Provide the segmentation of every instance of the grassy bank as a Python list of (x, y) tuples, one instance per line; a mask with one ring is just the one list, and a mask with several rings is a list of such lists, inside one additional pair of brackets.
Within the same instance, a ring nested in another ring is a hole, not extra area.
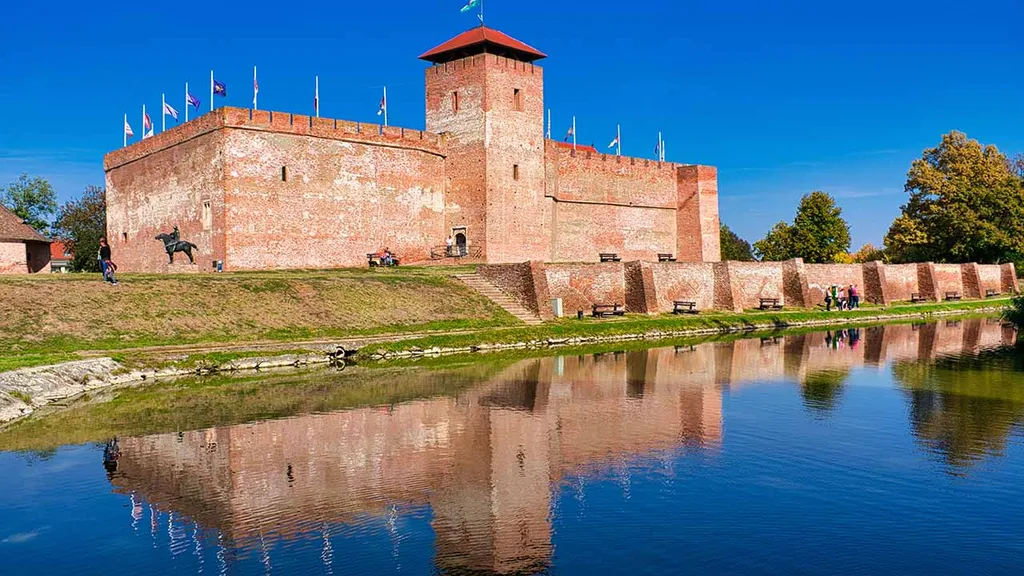
[(884, 307), (868, 306), (857, 310), (841, 312), (809, 309), (799, 309), (788, 311), (748, 311), (743, 313), (711, 312), (692, 315), (629, 316), (611, 319), (597, 319), (586, 317), (582, 320), (566, 318), (540, 326), (477, 330), (467, 334), (439, 334), (370, 346), (369, 351), (393, 352), (415, 348), (461, 348), (490, 344), (509, 344), (539, 340), (585, 337), (602, 338), (662, 332), (683, 333), (703, 333), (809, 326), (879, 322), (926, 317), (935, 314), (964, 313), (990, 311), (1005, 307), (1009, 302), (1008, 298), (949, 303), (901, 304)]
[(0, 278), (0, 300), (6, 303), (0, 318), (0, 371), (77, 359), (79, 350), (122, 351), (143, 347), (221, 342), (291, 341), (401, 332), (449, 331), (510, 326), (518, 322), (505, 311), (452, 278), (453, 269), (403, 268), (370, 271), (359, 269), (183, 275), (123, 275), (119, 287), (102, 284), (96, 275), (43, 275)]

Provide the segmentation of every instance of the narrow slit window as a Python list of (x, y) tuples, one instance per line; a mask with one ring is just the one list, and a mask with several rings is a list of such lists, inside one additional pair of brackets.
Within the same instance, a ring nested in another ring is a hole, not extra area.
[(457, 91), (452, 93), (452, 112), (459, 112), (459, 95)]
[(519, 88), (514, 89), (513, 99), (514, 111), (522, 111), (521, 92)]
[(127, 242), (128, 238), (128, 233), (126, 232), (122, 232), (122, 235), (123, 241)]
[(518, 181), (519, 177), (519, 168), (518, 164), (514, 164), (513, 167), (513, 179)]
[(281, 180), (283, 181), (287, 181), (287, 170), (286, 166), (282, 166), (281, 169)]
[(212, 209), (210, 200), (203, 203), (202, 216), (204, 230), (208, 230), (212, 229)]

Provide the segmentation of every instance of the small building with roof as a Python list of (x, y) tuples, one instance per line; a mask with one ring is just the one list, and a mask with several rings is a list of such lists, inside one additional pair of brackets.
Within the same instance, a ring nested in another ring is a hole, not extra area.
[(5, 207), (0, 206), (0, 274), (19, 274), (43, 272), (50, 272), (50, 245), (51, 241), (37, 232), (14, 213)]
[[(419, 55), (425, 63), (425, 130), (271, 111), (223, 107), (104, 156), (108, 238), (122, 270), (132, 272), (313, 268), (367, 265), (367, 255), (388, 248), (405, 263), (451, 262), (466, 258), (486, 263), (599, 261), (599, 253), (616, 253), (621, 260), (658, 260), (660, 255), (694, 263), (720, 260), (717, 176), (715, 167), (605, 154), (593, 148), (546, 137), (542, 51), (496, 30), (479, 25)], [(196, 265), (180, 257), (172, 265), (156, 236), (178, 227), (181, 239), (197, 245)], [(444, 249), (450, 236), (458, 250)]]

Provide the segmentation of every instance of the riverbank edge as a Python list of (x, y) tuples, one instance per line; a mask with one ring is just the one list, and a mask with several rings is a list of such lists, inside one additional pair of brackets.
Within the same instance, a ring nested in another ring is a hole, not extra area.
[[(750, 322), (749, 316), (737, 315), (730, 321), (730, 315), (715, 316), (713, 326), (680, 327), (675, 329), (651, 329), (622, 333), (563, 336), (543, 334), (553, 331), (558, 325), (547, 324), (518, 330), (536, 334), (535, 338), (501, 342), (487, 341), (495, 332), (484, 331), (450, 336), (453, 341), (464, 341), (459, 345), (420, 347), (416, 339), (407, 340), (396, 334), (393, 341), (375, 343), (376, 350), (348, 348), (345, 341), (321, 346), (319, 350), (265, 356), (239, 351), (236, 357), (217, 362), (201, 359), (185, 365), (175, 362), (149, 367), (130, 369), (111, 358), (105, 357), (21, 369), (0, 373), (0, 427), (32, 415), (37, 410), (102, 388), (124, 386), (189, 376), (323, 365), (343, 365), (348, 359), (371, 361), (371, 365), (403, 360), (504, 351), (572, 347), (641, 340), (654, 342), (682, 338), (834, 326), (853, 326), (942, 317), (997, 313), (1005, 309), (1008, 301), (992, 302), (967, 306), (933, 305), (880, 310), (876, 313), (853, 315), (811, 311), (804, 312), (799, 319), (788, 319), (781, 315), (766, 316), (762, 322)], [(644, 319), (653, 324), (679, 322), (675, 317), (664, 316)], [(609, 324), (591, 324), (594, 331), (604, 330)], [(443, 341), (444, 337), (432, 336), (430, 342)], [(585, 331), (587, 326), (576, 326)]]

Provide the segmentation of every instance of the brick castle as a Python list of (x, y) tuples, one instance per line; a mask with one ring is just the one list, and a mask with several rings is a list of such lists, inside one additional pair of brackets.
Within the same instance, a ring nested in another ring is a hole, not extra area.
[[(679, 261), (708, 262), (720, 260), (716, 168), (600, 154), (591, 147), (576, 147), (545, 138), (543, 69), (534, 63), (546, 55), (500, 32), (481, 26), (459, 35), (420, 56), (432, 65), (425, 70), (426, 131), (276, 112), (224, 107), (105, 156), (107, 230), (117, 261), (124, 271), (209, 270), (219, 261), (225, 269), (317, 268), (366, 265), (366, 254), (388, 246), (407, 263), (429, 261), (450, 235), (466, 255), (486, 263), (596, 261), (600, 252), (616, 252), (624, 260), (655, 260), (660, 252), (673, 254)], [(157, 235), (174, 227), (199, 249), (195, 267), (180, 253), (171, 268)]]

